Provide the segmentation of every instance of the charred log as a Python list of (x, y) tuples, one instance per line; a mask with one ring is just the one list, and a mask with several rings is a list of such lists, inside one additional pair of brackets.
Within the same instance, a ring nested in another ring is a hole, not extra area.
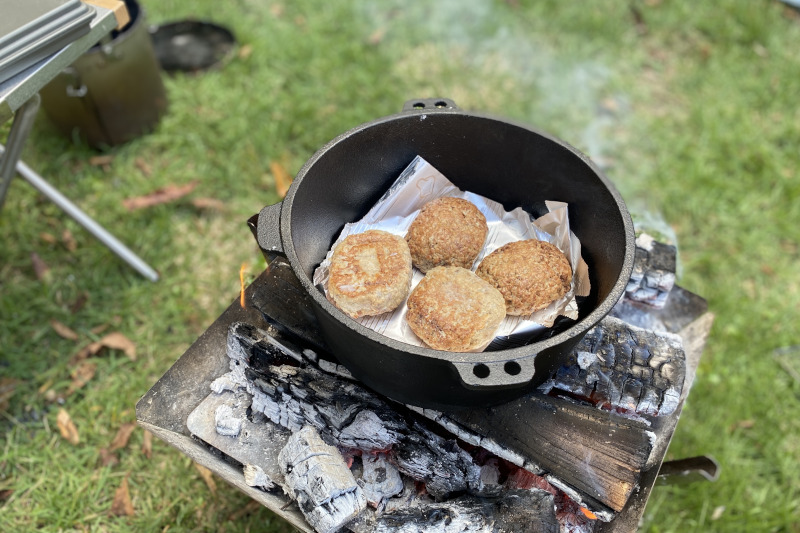
[[(444, 438), (412, 418), (413, 411), (401, 415), (402, 407), (389, 404), (356, 382), (331, 375), (308, 363), (313, 354), (298, 354), (306, 366), (271, 365), (268, 360), (259, 372), (249, 367), (250, 355), (235, 351), (230, 354), (232, 372), (222, 379), (236, 382), (252, 396), (252, 411), (262, 413), (273, 422), (296, 432), (307, 424), (317, 429), (324, 440), (339, 447), (374, 452), (391, 450), (390, 457), (400, 472), (424, 483), (430, 494), (440, 499), (461, 493), (488, 494), (494, 489), (481, 480), (481, 470), (454, 438)], [(552, 484), (602, 520), (610, 520), (630, 496), (651, 449), (651, 437), (644, 424), (612, 419), (593, 408), (562, 401), (555, 403), (540, 396), (534, 395), (521, 399), (522, 411), (506, 406), (491, 409), (491, 417), (476, 410), (474, 419), (427, 410), (416, 410), (466, 444), (480, 447), (516, 465), (542, 475)], [(231, 335), (246, 333), (248, 328), (231, 327)], [(281, 346), (286, 343), (279, 337), (266, 341)], [(242, 346), (248, 343), (229, 341), (229, 345)], [(534, 426), (519, 421), (536, 419)]]
[(539, 389), (550, 394), (561, 392), (592, 403), (596, 406), (623, 413), (654, 416), (671, 414), (677, 408), (685, 380), (685, 356), (680, 337), (673, 334), (656, 332), (635, 327), (615, 318), (607, 317), (597, 326), (590, 330), (551, 379)]
[(464, 496), (443, 502), (436, 502), (429, 500), (417, 499), (404, 506), (389, 510), (380, 515), (363, 515), (347, 527), (356, 533), (387, 533), (401, 531), (405, 533), (502, 533), (559, 533), (559, 524), (555, 516), (553, 495), (544, 490), (507, 490), (502, 496), (494, 498), (479, 498), (472, 496)]
[(625, 290), (626, 299), (656, 308), (663, 308), (675, 283), (677, 247), (656, 241), (649, 235), (643, 234), (637, 238), (633, 270)]

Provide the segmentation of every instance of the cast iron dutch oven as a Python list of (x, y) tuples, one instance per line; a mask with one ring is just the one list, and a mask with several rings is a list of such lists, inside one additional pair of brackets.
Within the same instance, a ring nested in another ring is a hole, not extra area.
[[(267, 258), (284, 254), (311, 301), (321, 334), (334, 354), (362, 383), (391, 398), (407, 404), (443, 410), (495, 405), (517, 398), (545, 381), (587, 332), (607, 314), (622, 295), (632, 269), (635, 247), (632, 221), (620, 194), (587, 157), (555, 137), (523, 124), (457, 108), (450, 99), (408, 101), (401, 113), (365, 123), (335, 138), (314, 154), (299, 171), (283, 202), (262, 208), (254, 228), (259, 245)], [(518, 348), (478, 353), (454, 353), (409, 345), (383, 336), (357, 323), (331, 304), (312, 280), (313, 273), (346, 223), (361, 219), (417, 154), (427, 160), (458, 187), (501, 202), (508, 211), (519, 206), (536, 216), (546, 213), (544, 200), (567, 201), (571, 228), (582, 243), (582, 255), (590, 270), (591, 295), (579, 301), (579, 320), (557, 326), (553, 335)]]

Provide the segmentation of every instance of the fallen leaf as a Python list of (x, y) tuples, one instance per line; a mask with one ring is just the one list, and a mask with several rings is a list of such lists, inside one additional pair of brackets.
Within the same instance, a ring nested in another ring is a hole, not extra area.
[(67, 250), (70, 252), (75, 252), (77, 249), (77, 242), (74, 237), (72, 233), (66, 228), (62, 233), (62, 242)]
[(116, 489), (109, 514), (112, 516), (134, 516), (134, 509), (130, 497), (127, 474), (123, 479), (120, 487)]
[(6, 411), (8, 408), (10, 399), (16, 391), (16, 387), (19, 382), (15, 378), (3, 377), (0, 380), (0, 411)]
[(40, 240), (48, 244), (55, 244), (58, 242), (56, 238), (56, 237), (49, 233), (45, 232), (42, 232), (39, 234)]
[(114, 453), (105, 448), (99, 448), (100, 461), (100, 465), (104, 467), (113, 466), (117, 465), (119, 462), (118, 456)]
[(273, 17), (278, 18), (282, 16), (284, 12), (284, 8), (283, 4), (279, 3), (272, 3), (269, 8), (270, 13)]
[(252, 53), (253, 49), (252, 45), (248, 44), (246, 44), (241, 47), (238, 52), (238, 57), (241, 59), (246, 60)]
[(378, 28), (369, 36), (368, 40), (368, 44), (372, 45), (376, 45), (380, 44), (383, 40), (385, 36), (386, 32), (386, 28)]
[(723, 504), (722, 506), (717, 506), (712, 513), (711, 518), (712, 521), (715, 521), (721, 518), (726, 508)]
[(73, 330), (64, 324), (57, 320), (53, 319), (49, 322), (51, 326), (59, 336), (65, 339), (74, 341), (79, 339), (78, 334)]
[(82, 348), (71, 357), (67, 365), (76, 366), (83, 360), (89, 357), (97, 354), (104, 346), (99, 342), (92, 342)]
[(35, 275), (39, 281), (49, 282), (50, 278), (50, 269), (48, 265), (43, 261), (39, 255), (34, 252), (31, 255), (31, 260)]
[(226, 206), (221, 200), (210, 198), (200, 197), (202, 198), (193, 198), (191, 202), (193, 206), (199, 209), (204, 209), (218, 211), (224, 211)]
[(98, 335), (107, 329), (108, 329), (109, 325), (110, 324), (103, 324), (96, 326), (89, 331), (94, 335)]
[(70, 374), (72, 379), (72, 381), (67, 392), (68, 395), (73, 393), (81, 388), (96, 375), (97, 364), (90, 361), (83, 360), (78, 364)]
[(125, 353), (132, 361), (136, 361), (136, 349), (135, 344), (122, 334), (118, 332), (111, 332), (98, 341), (102, 346), (115, 350), (119, 350)]
[(633, 20), (635, 28), (640, 35), (645, 35), (648, 31), (648, 27), (643, 15), (641, 11), (638, 7), (631, 4), (629, 7)]
[(197, 463), (193, 463), (196, 469), (208, 487), (211, 493), (215, 495), (216, 493), (216, 484), (213, 478), (213, 473), (207, 468)]
[(151, 459), (152, 455), (152, 440), (153, 436), (151, 432), (147, 430), (144, 430), (143, 442), (141, 450), (147, 459)]
[(13, 495), (14, 491), (14, 489), (7, 489), (5, 490), (1, 490), (0, 493), (0, 502), (3, 502), (7, 500)]
[(123, 448), (127, 445), (132, 432), (136, 429), (137, 425), (134, 423), (126, 423), (121, 426), (109, 447), (110, 451), (115, 451)]
[(73, 445), (77, 445), (80, 440), (78, 431), (70, 416), (66, 410), (62, 408), (59, 411), (57, 415), (57, 426), (61, 436)]
[(52, 386), (54, 382), (52, 378), (39, 387), (36, 391), (40, 394), (45, 394)]
[(156, 190), (149, 194), (143, 196), (128, 198), (123, 201), (123, 206), (130, 211), (151, 207), (157, 205), (171, 202), (181, 198), (192, 192), (200, 182), (194, 181), (184, 185), (170, 185)]
[(69, 309), (72, 314), (76, 314), (77, 313), (84, 308), (89, 299), (89, 295), (87, 291), (82, 291), (76, 298), (74, 302), (70, 304)]
[(291, 177), (285, 169), (283, 165), (277, 162), (271, 162), (270, 166), (275, 182), (276, 191), (280, 198), (284, 198), (292, 181)]
[(110, 165), (113, 161), (114, 157), (111, 153), (106, 155), (99, 155), (93, 156), (89, 158), (89, 164), (92, 166), (106, 166)]
[(152, 168), (147, 162), (144, 158), (138, 157), (134, 160), (134, 165), (141, 171), (144, 176), (149, 177), (152, 175)]
[(755, 425), (755, 420), (749, 419), (745, 419), (734, 423), (729, 427), (730, 431), (733, 431), (737, 429), (752, 429)]

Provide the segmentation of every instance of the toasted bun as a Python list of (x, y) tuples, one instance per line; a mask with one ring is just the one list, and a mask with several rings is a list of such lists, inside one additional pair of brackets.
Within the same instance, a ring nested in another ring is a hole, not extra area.
[(457, 266), (470, 269), (482, 248), (488, 232), (488, 227), (484, 216), (475, 205), (464, 199), (449, 197), (443, 197), (434, 200), (423, 206), (407, 232), (406, 237), (411, 253), (413, 264), (424, 273), (437, 266)]
[(369, 230), (362, 233), (347, 236), (334, 250), (329, 267), (328, 298), (334, 305), (353, 318), (384, 313), (393, 310), (403, 302), (409, 292), (412, 274), (411, 256), (406, 242), (402, 237), (380, 230)]
[(463, 352), (485, 347), (493, 338), (496, 330), (505, 316), (505, 302), (499, 291), (478, 277), (472, 271), (459, 267), (435, 267), (429, 271), (412, 292), (407, 303), (408, 309), (406, 318), (412, 331), (430, 347), (439, 350)]
[(565, 255), (555, 246), (547, 242), (534, 239), (512, 242), (496, 250), (484, 258), (476, 271), (477, 275), (498, 289), (505, 299), (507, 315), (525, 316), (546, 307), (555, 300), (562, 297), (569, 291), (572, 278), (571, 267)]

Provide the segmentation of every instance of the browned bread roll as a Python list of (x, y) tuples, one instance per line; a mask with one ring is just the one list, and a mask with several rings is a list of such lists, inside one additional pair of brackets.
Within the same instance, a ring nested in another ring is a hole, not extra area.
[(337, 245), (331, 258), (329, 269), (328, 298), (334, 305), (353, 318), (384, 313), (393, 310), (403, 302), (409, 292), (412, 274), (411, 256), (406, 242), (402, 237), (380, 230), (369, 230), (362, 233), (350, 235)]
[(469, 269), (481, 251), (488, 232), (488, 227), (484, 216), (475, 205), (464, 199), (443, 196), (424, 205), (412, 223), (406, 235), (412, 258), (413, 264), (424, 273), (437, 266), (457, 266)]
[(435, 267), (429, 271), (423, 279), (414, 289), (408, 299), (406, 319), (412, 331), (430, 347), (439, 350), (463, 352), (480, 348), (489, 343), (494, 336), (497, 328), (505, 317), (505, 302), (499, 291), (478, 277), (472, 271), (459, 267)]
[(507, 315), (525, 316), (546, 307), (555, 300), (562, 297), (569, 291), (572, 278), (571, 267), (565, 255), (555, 246), (547, 242), (534, 239), (512, 242), (496, 250), (484, 258), (476, 271), (477, 275), (498, 289), (505, 299)]

